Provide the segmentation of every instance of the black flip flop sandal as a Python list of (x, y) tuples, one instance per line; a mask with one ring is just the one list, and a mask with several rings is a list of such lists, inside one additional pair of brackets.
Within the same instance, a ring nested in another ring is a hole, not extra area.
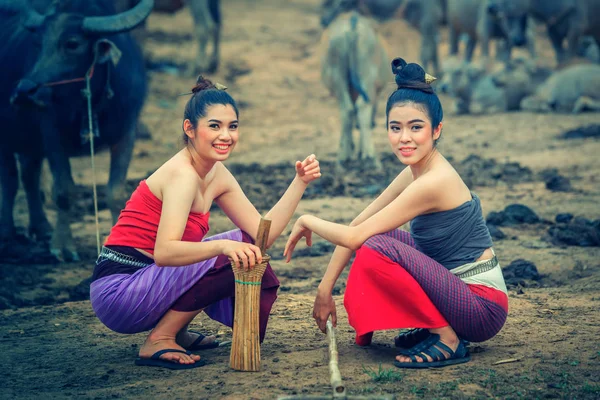
[(179, 362), (160, 359), (160, 356), (166, 353), (176, 352), (191, 355), (192, 353), (188, 351), (184, 351), (177, 349), (164, 349), (156, 352), (149, 358), (145, 358), (137, 357), (134, 363), (139, 366), (149, 366), (160, 367), (177, 370), (190, 369), (197, 368), (207, 364), (204, 360), (195, 361), (193, 364), (180, 364)]
[(200, 332), (192, 331), (187, 331), (190, 333), (197, 334), (198, 338), (189, 346), (185, 347), (188, 351), (198, 351), (217, 348), (227, 345), (231, 343), (230, 341), (226, 341), (222, 342), (216, 340), (210, 343), (206, 344), (200, 344), (206, 336)]

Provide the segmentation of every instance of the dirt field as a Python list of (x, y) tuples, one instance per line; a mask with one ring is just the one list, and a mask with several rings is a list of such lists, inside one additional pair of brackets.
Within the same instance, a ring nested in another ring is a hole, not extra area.
[[(494, 245), (503, 267), (520, 258), (534, 263), (542, 277), (538, 280), (517, 279), (510, 289), (510, 314), (505, 328), (491, 341), (471, 345), (472, 362), (438, 370), (411, 371), (394, 368), (393, 331), (377, 332), (370, 348), (357, 348), (342, 305), (347, 270), (336, 286), (339, 323), (337, 330), (341, 372), (350, 395), (396, 394), (397, 398), (523, 398), (600, 399), (600, 248), (598, 244), (600, 145), (597, 138), (562, 140), (559, 135), (574, 128), (600, 124), (600, 114), (573, 115), (510, 113), (483, 117), (446, 115), (440, 150), (449, 157), (481, 199), (485, 215), (515, 203), (527, 205), (541, 218), (539, 222), (500, 227), (506, 236)], [(79, 190), (76, 206), (81, 219), (72, 225), (83, 261), (56, 265), (25, 241), (12, 247), (0, 268), (0, 361), (3, 369), (0, 399), (81, 398), (273, 399), (285, 395), (326, 395), (330, 393), (325, 339), (311, 319), (314, 293), (327, 264), (331, 248), (318, 240), (312, 250), (302, 249), (289, 265), (280, 259), (286, 237), (279, 238), (270, 252), (274, 259), (272, 264), (282, 283), (263, 348), (263, 369), (257, 373), (239, 373), (228, 369), (229, 349), (223, 348), (200, 353), (209, 365), (186, 372), (137, 367), (132, 362), (145, 335), (119, 335), (105, 328), (92, 313), (84, 280), (91, 275), (96, 253), (89, 157), (71, 160)], [(293, 162), (313, 152), (322, 160), (323, 179), (309, 189), (296, 214), (312, 213), (330, 220), (349, 223), (403, 167), (390, 155), (385, 132), (384, 103), (380, 105), (374, 137), (385, 168), (381, 174), (350, 167), (344, 179), (335, 179), (333, 166), (340, 136), (337, 104), (319, 82), (318, 44), (321, 32), (318, 22), (318, 0), (227, 0), (223, 2), (222, 66), (213, 79), (226, 85), (241, 106), (241, 140), (228, 164), (257, 208), (266, 212), (294, 176)], [(174, 15), (151, 15), (147, 51), (155, 64), (164, 63), (164, 70), (150, 72), (151, 91), (141, 119), (151, 128), (152, 140), (138, 141), (128, 175), (130, 189), (178, 150), (185, 97), (176, 97), (193, 86), (195, 77), (180, 72), (195, 56), (191, 17), (184, 10)], [(381, 25), (381, 32), (388, 42), (391, 55), (418, 61), (419, 35), (399, 20)], [(575, 226), (554, 223), (559, 212), (596, 221), (596, 228), (576, 230), (570, 238), (596, 246), (569, 246), (548, 234)], [(194, 323), (196, 328), (229, 339), (232, 331), (201, 315)], [(569, 178), (571, 189), (553, 192), (545, 187), (550, 175)], [(216, 233), (233, 227), (216, 209), (211, 213), (211, 232)], [(15, 215), (24, 232), (28, 219), (25, 196), (20, 192)], [(540, 33), (539, 48), (542, 63), (552, 65), (553, 53), (546, 38)], [(100, 154), (96, 163), (99, 182), (107, 181), (108, 153)], [(100, 207), (101, 235), (108, 234), (112, 223), (107, 208)], [(448, 53), (443, 30), (441, 55)], [(55, 220), (54, 207), (49, 205), (49, 216)], [(442, 97), (448, 111), (451, 99)]]

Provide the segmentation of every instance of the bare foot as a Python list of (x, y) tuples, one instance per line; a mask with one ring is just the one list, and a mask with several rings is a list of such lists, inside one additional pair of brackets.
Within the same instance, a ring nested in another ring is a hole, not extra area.
[[(431, 333), (440, 335), (440, 341), (447, 346), (453, 351), (456, 351), (460, 343), (460, 340), (452, 328), (448, 327), (436, 329), (430, 329)], [(396, 360), (402, 363), (408, 363), (413, 362), (410, 357), (403, 355), (397, 355)], [(433, 361), (431, 357), (427, 356), (425, 361), (421, 356), (415, 355), (417, 362), (425, 362), (423, 361), (431, 362)], [(434, 347), (443, 353), (446, 359), (451, 356), (445, 351), (437, 346)]]
[[(186, 351), (184, 348), (177, 344), (173, 338), (153, 338), (151, 333), (148, 337), (140, 349), (139, 354), (139, 358), (149, 358), (158, 351), (165, 349), (176, 349)], [(181, 364), (192, 364), (200, 360), (200, 356), (194, 354), (190, 355), (177, 352), (168, 352), (161, 355), (159, 359)]]
[[(182, 347), (186, 348), (190, 346), (197, 340), (200, 335), (197, 333), (193, 333), (186, 330), (185, 331), (181, 331), (177, 334), (176, 338), (176, 342)], [(213, 343), (216, 339), (216, 336), (212, 335), (210, 336), (205, 336), (203, 340), (198, 344), (205, 345)]]

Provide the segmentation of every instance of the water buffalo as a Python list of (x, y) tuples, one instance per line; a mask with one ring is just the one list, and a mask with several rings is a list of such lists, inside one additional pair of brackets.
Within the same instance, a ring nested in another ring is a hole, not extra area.
[[(513, 38), (523, 38), (527, 23), (527, 16), (529, 15), (546, 25), (548, 34), (556, 53), (556, 57), (558, 64), (578, 55), (578, 48), (583, 35), (589, 35), (600, 43), (600, 0), (492, 0), (491, 11), (501, 23), (502, 26), (509, 30)], [(562, 46), (566, 38), (568, 45), (566, 51)]]
[(423, 68), (436, 75), (440, 73), (439, 72), (437, 45), (440, 27), (445, 24), (446, 0), (357, 0), (358, 8), (362, 14), (374, 17), (381, 22), (393, 18), (403, 18), (415, 29), (421, 34), (420, 58)]
[(487, 114), (518, 110), (520, 109), (520, 103), (522, 99), (534, 93), (537, 89), (552, 73), (551, 69), (537, 66), (528, 59), (517, 58), (510, 61), (510, 63), (503, 69), (484, 76), (473, 88), (469, 112), (472, 114)]
[(327, 28), (322, 37), (321, 79), (324, 84), (338, 100), (342, 124), (338, 160), (341, 164), (352, 157), (353, 149), (352, 130), (356, 120), (361, 134), (357, 153), (359, 158), (371, 163), (375, 168), (380, 168), (381, 164), (376, 154), (371, 135), (378, 97), (386, 82), (391, 80), (388, 57), (382, 39), (375, 31), (368, 20), (353, 10), (356, 2), (347, 0), (326, 0), (323, 4), (323, 15), (322, 22)]
[(494, 67), (488, 68), (476, 63), (448, 63), (448, 69), (441, 82), (443, 91), (453, 97), (454, 103), (453, 114), (490, 114), (518, 110), (522, 99), (534, 93), (537, 89), (552, 72), (549, 68), (538, 67), (530, 59), (516, 58), (511, 60), (506, 64), (495, 64)]
[(569, 66), (559, 71), (554, 72), (542, 85), (538, 87), (534, 95), (524, 98), (521, 102), (521, 109), (528, 111), (537, 112), (579, 113), (585, 111), (600, 111), (600, 65), (588, 63), (590, 64), (578, 64)]
[(468, 37), (464, 59), (470, 62), (476, 45), (480, 41), (481, 54), (486, 63), (489, 56), (489, 39), (498, 39), (504, 41), (504, 48), (500, 55), (507, 63), (510, 56), (511, 48), (515, 46), (519, 47), (527, 45), (533, 57), (535, 53), (533, 33), (531, 29), (522, 30), (521, 27), (526, 27), (526, 23), (521, 19), (513, 18), (513, 14), (521, 16), (518, 2), (506, 0), (448, 0), (447, 9), (447, 18), (449, 30), (450, 55), (458, 54), (459, 36), (465, 33)]
[[(155, 0), (155, 4), (154, 11), (161, 12), (172, 13), (179, 10), (187, 3), (194, 22), (193, 27), (198, 46), (198, 50), (195, 62), (189, 69), (196, 73), (206, 72), (213, 73), (217, 71), (219, 63), (220, 55), (221, 16), (220, 7), (220, 0), (189, 0), (185, 2), (181, 0)], [(129, 9), (141, 0), (116, 0), (117, 11)], [(141, 27), (134, 32), (137, 40), (142, 43), (146, 35), (145, 28)], [(211, 50), (210, 54), (206, 51), (210, 43)]]
[[(0, 50), (0, 62), (11, 67), (5, 69), (0, 82), (0, 182), (2, 191), (0, 213), (0, 242), (7, 243), (15, 233), (13, 208), (18, 185), (16, 155), (21, 166), (21, 178), (28, 202), (30, 222), (29, 232), (32, 237), (51, 240), (51, 251), (67, 260), (79, 259), (69, 226), (73, 184), (69, 156), (90, 151), (89, 143), (85, 143), (89, 125), (87, 99), (83, 94), (87, 84), (80, 78), (90, 75), (90, 92), (93, 106), (91, 118), (97, 146), (108, 145), (111, 153), (110, 176), (107, 187), (107, 203), (115, 221), (126, 197), (124, 183), (134, 144), (136, 122), (147, 93), (144, 63), (141, 51), (127, 32), (142, 22), (152, 10), (154, 0), (143, 0), (133, 8), (123, 13), (116, 13), (112, 0), (63, 1), (43, 0), (0, 0), (0, 34), (4, 44)], [(43, 208), (40, 193), (40, 168), (44, 158), (48, 159), (53, 178), (53, 198), (58, 210), (57, 222), (53, 233)]]

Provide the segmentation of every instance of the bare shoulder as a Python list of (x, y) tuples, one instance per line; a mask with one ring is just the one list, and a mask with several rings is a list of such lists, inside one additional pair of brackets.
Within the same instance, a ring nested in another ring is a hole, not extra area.
[(173, 157), (162, 165), (162, 166), (146, 179), (146, 183), (150, 189), (158, 198), (162, 200), (164, 193), (167, 188), (172, 188), (176, 187), (197, 190), (199, 185), (197, 173), (191, 164), (184, 159), (176, 157)]
[(210, 180), (209, 184), (215, 188), (216, 193), (216, 197), (229, 191), (238, 186), (239, 186), (236, 179), (227, 167), (221, 162), (217, 162), (213, 168), (214, 172)]
[(446, 166), (442, 166), (434, 171), (425, 175), (419, 179), (424, 188), (429, 194), (437, 199), (437, 204), (436, 211), (443, 211), (455, 208), (472, 199), (471, 192), (456, 170), (449, 164)]

